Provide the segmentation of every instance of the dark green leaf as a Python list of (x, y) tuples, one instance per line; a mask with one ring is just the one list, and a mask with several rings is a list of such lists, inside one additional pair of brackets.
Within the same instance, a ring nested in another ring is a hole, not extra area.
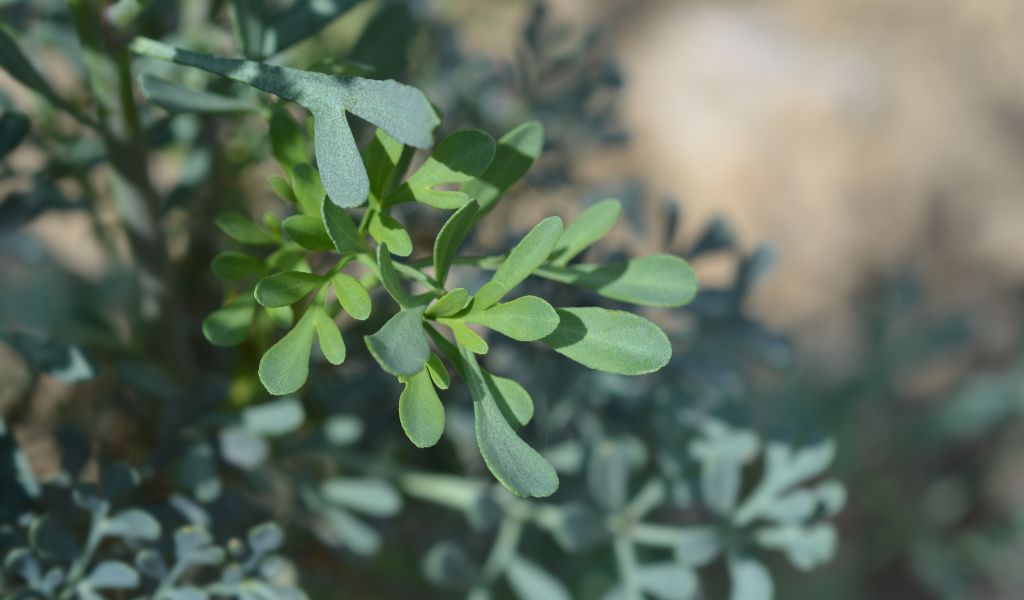
[(495, 305), (481, 312), (474, 311), (462, 317), (464, 321), (485, 326), (518, 341), (534, 341), (548, 336), (558, 327), (559, 317), (553, 308), (544, 300), (535, 296), (524, 296), (508, 302)]
[(445, 413), (444, 408), (435, 390), (429, 372), (425, 369), (410, 377), (402, 378), (405, 387), (399, 399), (399, 411), (400, 421), (409, 440), (418, 447), (423, 448), (435, 445), (444, 431)]
[(153, 104), (173, 113), (203, 113), (224, 114), (254, 112), (258, 112), (260, 107), (239, 99), (211, 92), (188, 88), (149, 74), (144, 74), (139, 77), (139, 86), (145, 99)]
[(211, 264), (211, 269), (217, 277), (226, 280), (239, 279), (262, 274), (265, 270), (264, 262), (250, 255), (239, 252), (225, 252), (215, 256)]
[(254, 291), (254, 298), (264, 307), (279, 307), (288, 306), (296, 302), (324, 283), (324, 276), (298, 271), (286, 271), (263, 278), (257, 285)]
[(562, 223), (559, 217), (548, 217), (536, 225), (510, 252), (507, 257), (491, 278), (474, 296), (473, 310), (482, 310), (492, 306), (525, 279), (547, 260), (562, 232)]
[(477, 199), (480, 205), (480, 215), (486, 214), (500, 198), (503, 193), (525, 174), (542, 151), (544, 134), (542, 125), (536, 121), (530, 121), (515, 128), (501, 137), (498, 141), (494, 157), (490, 165), (482, 176), (463, 185), (462, 191), (472, 198)]
[(205, 338), (211, 343), (218, 346), (233, 346), (242, 342), (246, 337), (255, 313), (255, 301), (247, 295), (238, 299), (207, 316), (202, 325), (202, 330)]
[(337, 251), (342, 254), (362, 252), (366, 250), (366, 245), (352, 220), (344, 209), (325, 199), (323, 202), (321, 215), (328, 235)]
[(417, 30), (417, 24), (407, 6), (403, 4), (386, 4), (377, 12), (363, 30), (360, 37), (348, 58), (373, 67), (373, 77), (380, 79), (392, 78), (401, 74), (405, 67), (410, 44)]
[(558, 477), (552, 466), (536, 451), (519, 438), (500, 410), (473, 354), (460, 346), (460, 356), (465, 367), (467, 382), (474, 401), (475, 428), (479, 447), (485, 462), (495, 478), (516, 495), (527, 497), (548, 497), (558, 489)]
[(584, 211), (566, 228), (555, 247), (554, 252), (557, 257), (552, 263), (562, 266), (566, 264), (573, 258), (606, 235), (617, 222), (621, 208), (620, 201), (613, 199), (606, 199), (595, 204)]
[(319, 217), (306, 214), (290, 216), (284, 220), (283, 227), (291, 239), (307, 250), (318, 251), (333, 250), (335, 247)]
[(371, 299), (367, 290), (357, 279), (344, 273), (337, 273), (332, 277), (331, 282), (340, 304), (349, 315), (358, 320), (365, 320), (370, 314), (372, 306)]
[(414, 302), (402, 285), (402, 281), (395, 268), (387, 244), (383, 244), (378, 247), (377, 260), (381, 282), (385, 288), (395, 301), (403, 308), (409, 308)]
[(278, 104), (272, 110), (269, 129), (272, 153), (283, 170), (290, 174), (296, 165), (309, 162), (305, 135), (303, 131), (290, 114), (282, 105)]
[(53, 104), (61, 106), (61, 102), (52, 89), (35, 68), (18, 46), (13, 38), (5, 27), (0, 26), (0, 66), (22, 84), (48, 99)]
[(259, 378), (268, 392), (274, 395), (284, 395), (293, 393), (303, 386), (308, 376), (309, 360), (313, 341), (315, 312), (311, 310), (306, 312), (290, 331), (269, 349), (261, 359), (258, 371)]
[(592, 307), (555, 309), (560, 319), (558, 328), (543, 340), (556, 351), (589, 368), (624, 375), (638, 375), (654, 372), (663, 367), (671, 359), (672, 348), (667, 336), (655, 325), (642, 317), (626, 312)]
[(307, 163), (303, 162), (293, 166), (291, 170), (291, 183), (297, 202), (303, 213), (319, 218), (325, 195), (319, 172)]
[(620, 301), (647, 306), (678, 307), (689, 303), (696, 294), (698, 287), (695, 274), (687, 262), (681, 258), (672, 255), (660, 254), (605, 265), (585, 264), (556, 267), (545, 266), (535, 271), (537, 275), (553, 280), (588, 288), (603, 296)]
[(463, 242), (476, 220), (479, 206), (475, 200), (466, 204), (454, 213), (442, 227), (435, 240), (433, 256), (433, 262), (435, 269), (435, 278), (440, 285), (444, 285), (450, 266)]
[(385, 371), (396, 376), (410, 376), (420, 372), (424, 367), (430, 355), (428, 344), (422, 327), (424, 308), (420, 307), (404, 309), (395, 315), (375, 333), (364, 338), (371, 353)]
[(29, 120), (24, 114), (10, 110), (6, 110), (0, 117), (0, 159), (2, 159), (22, 142), (29, 130), (30, 124)]
[(261, 228), (246, 217), (238, 213), (226, 213), (216, 217), (215, 224), (227, 235), (238, 242), (249, 245), (272, 245), (277, 243), (273, 237), (265, 230)]

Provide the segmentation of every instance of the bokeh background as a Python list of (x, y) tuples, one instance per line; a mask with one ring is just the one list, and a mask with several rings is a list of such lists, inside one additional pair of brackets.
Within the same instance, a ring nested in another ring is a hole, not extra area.
[[(850, 502), (839, 518), (840, 548), (832, 562), (808, 574), (780, 568), (782, 598), (1024, 598), (1024, 344), (1024, 35), (1024, 4), (1016, 0), (771, 0), (757, 1), (554, 0), (544, 3), (542, 28), (534, 2), (439, 0), (411, 3), (427, 25), (414, 43), (409, 78), (446, 112), (446, 128), (476, 125), (498, 135), (527, 116), (540, 117), (549, 133), (549, 147), (528, 189), (500, 206), (481, 239), (483, 246), (504, 244), (505, 226), (523, 230), (544, 213), (576, 214), (588, 199), (615, 195), (625, 200), (631, 220), (612, 234), (618, 250), (643, 253), (693, 245), (710, 224), (723, 223), (741, 253), (757, 253), (763, 273), (744, 299), (744, 313), (793, 341), (792, 352), (758, 373), (742, 401), (756, 422), (768, 428), (796, 421), (837, 439), (835, 474), (847, 487)], [(95, 222), (72, 210), (35, 215), (25, 228), (77, 283), (53, 295), (46, 310), (71, 312), (76, 285), (96, 285), (109, 273), (111, 248), (94, 235)], [(18, 431), (38, 474), (56, 467), (48, 421), (74, 394), (54, 383), (33, 393), (32, 415)], [(372, 12), (368, 2), (295, 51), (300, 57), (347, 48)], [(187, 226), (204, 215), (171, 210), (166, 217), (171, 255), (187, 260), (194, 245), (210, 244), (211, 231)], [(79, 82), (52, 40), (42, 36), (37, 57), (56, 87), (75, 97)], [(0, 403), (13, 404), (30, 380), (16, 353), (0, 344)], [(693, 260), (703, 288), (714, 289), (736, 281), (739, 261), (713, 254)], [(270, 198), (259, 186), (275, 168), (266, 160), (241, 171), (235, 194)], [(157, 185), (170, 191), (184, 167), (186, 157), (170, 156), (153, 163)], [(9, 175), (0, 182), (0, 213), (13, 220), (11, 193), (32, 183)], [(28, 113), (36, 109), (28, 94), (0, 72), (0, 91)], [(24, 151), (7, 158), (11, 172), (27, 172), (44, 160), (39, 152)], [(0, 258), (7, 287), (20, 276), (9, 245)], [(217, 296), (196, 283), (194, 303), (208, 308)], [(106, 420), (104, 437), (118, 439), (122, 424)], [(23, 307), (0, 299), (8, 319)], [(556, 59), (539, 58), (538, 44)]]

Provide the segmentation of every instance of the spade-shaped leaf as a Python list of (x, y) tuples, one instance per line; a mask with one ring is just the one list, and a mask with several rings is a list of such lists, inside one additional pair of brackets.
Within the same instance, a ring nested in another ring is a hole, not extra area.
[(300, 271), (286, 271), (263, 278), (255, 287), (254, 296), (261, 305), (267, 307), (281, 307), (291, 305), (304, 297), (324, 282), (324, 276)]
[(559, 316), (547, 301), (535, 296), (524, 296), (507, 302), (494, 305), (483, 311), (470, 313), (462, 318), (467, 322), (474, 323), (490, 328), (518, 341), (534, 341), (545, 337), (554, 332), (559, 323)]
[(459, 351), (474, 404), (475, 427), (479, 448), (486, 464), (496, 479), (516, 495), (527, 497), (548, 497), (557, 490), (559, 482), (554, 468), (535, 450), (518, 437), (498, 406), (491, 390), (473, 354), (460, 346)]
[(606, 235), (617, 222), (621, 208), (620, 201), (613, 199), (606, 199), (595, 204), (584, 211), (564, 230), (554, 250), (557, 257), (553, 262), (557, 265), (565, 265), (573, 258)]
[(295, 392), (305, 383), (308, 375), (310, 353), (313, 340), (315, 311), (309, 309), (291, 330), (268, 350), (261, 359), (258, 371), (259, 378), (268, 392), (274, 395), (283, 395)]
[(414, 174), (384, 202), (389, 205), (405, 201), (413, 200), (441, 209), (456, 209), (467, 203), (471, 197), (464, 192), (452, 190), (436, 190), (435, 186), (467, 182), (483, 174), (494, 158), (496, 145), (494, 139), (480, 130), (461, 130), (450, 135), (440, 142), (432, 153)]
[(695, 274), (687, 262), (676, 256), (660, 254), (605, 265), (585, 264), (557, 267), (544, 266), (537, 270), (537, 275), (557, 281), (588, 288), (607, 298), (645, 306), (678, 307), (689, 303), (696, 294), (698, 285)]
[(426, 337), (422, 327), (424, 307), (403, 309), (386, 322), (377, 332), (364, 338), (369, 350), (384, 370), (396, 376), (411, 376), (420, 372), (424, 367), (430, 355)]
[(416, 374), (403, 379), (405, 386), (399, 400), (399, 413), (401, 425), (410, 441), (419, 448), (434, 446), (440, 438), (444, 430), (445, 416), (444, 408), (435, 390), (427, 369), (426, 368)]
[(435, 269), (435, 278), (442, 287), (447, 277), (448, 271), (461, 245), (476, 219), (479, 208), (479, 204), (475, 200), (466, 204), (456, 211), (442, 227), (438, 234), (434, 244), (433, 261)]
[(590, 368), (616, 374), (637, 375), (654, 372), (666, 365), (671, 357), (672, 349), (667, 336), (655, 325), (646, 319), (631, 313), (594, 307), (556, 309), (560, 320), (557, 329), (543, 341), (560, 353), (577, 362)]
[(364, 202), (369, 192), (368, 178), (345, 113), (349, 112), (377, 126), (404, 144), (420, 148), (429, 147), (432, 141), (432, 131), (440, 121), (426, 98), (418, 89), (389, 80), (380, 81), (351, 77), (341, 77), (244, 60), (223, 58), (174, 48), (151, 39), (139, 37), (130, 46), (137, 53), (202, 69), (255, 87), (301, 105), (312, 113), (314, 120), (315, 153), (324, 187), (330, 199), (341, 207), (354, 207)]
[(463, 185), (462, 191), (472, 198), (477, 199), (480, 205), (480, 215), (486, 214), (500, 198), (503, 193), (525, 174), (542, 151), (544, 134), (542, 125), (536, 121), (530, 121), (514, 128), (499, 139), (493, 160), (483, 175)]
[(550, 255), (562, 232), (562, 223), (559, 217), (548, 217), (539, 223), (511, 250), (506, 258), (493, 275), (491, 280), (482, 287), (474, 297), (474, 310), (482, 310), (488, 308), (497, 302), (544, 263)]

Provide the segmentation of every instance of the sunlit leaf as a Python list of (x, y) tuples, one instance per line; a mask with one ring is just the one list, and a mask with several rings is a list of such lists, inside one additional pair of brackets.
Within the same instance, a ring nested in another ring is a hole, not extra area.
[(445, 366), (441, 360), (437, 355), (432, 353), (428, 360), (426, 368), (435, 386), (440, 389), (448, 389), (450, 385), (450, 376)]
[(559, 316), (545, 300), (535, 296), (523, 296), (507, 302), (494, 305), (483, 311), (473, 311), (461, 318), (467, 322), (482, 325), (519, 341), (533, 341), (546, 337), (557, 329), (559, 322)]
[(676, 256), (660, 254), (605, 265), (583, 264), (560, 267), (545, 266), (535, 271), (537, 275), (553, 280), (588, 288), (603, 296), (616, 300), (645, 306), (678, 307), (689, 303), (696, 295), (698, 286), (695, 274), (687, 262)]
[(456, 320), (452, 320), (442, 319), (441, 322), (448, 326), (451, 330), (458, 344), (465, 347), (474, 354), (486, 354), (489, 349), (487, 342), (464, 323)]
[(454, 315), (466, 307), (470, 298), (468, 292), (463, 288), (456, 288), (446, 293), (432, 304), (427, 311), (430, 316), (444, 317)]
[(557, 265), (565, 265), (573, 258), (606, 235), (617, 222), (621, 208), (620, 201), (613, 199), (605, 199), (588, 208), (575, 219), (563, 232), (553, 252), (558, 257), (552, 262)]
[(528, 424), (534, 415), (534, 404), (529, 392), (517, 381), (485, 372), (483, 373), (499, 406), (509, 421), (518, 426), (524, 426)]
[(440, 438), (444, 430), (445, 414), (444, 408), (436, 392), (427, 368), (416, 374), (402, 379), (405, 386), (399, 400), (399, 415), (402, 426), (409, 440), (418, 447), (423, 448), (433, 446)]
[(340, 304), (349, 315), (358, 320), (364, 320), (369, 317), (372, 306), (371, 299), (367, 290), (357, 279), (344, 273), (336, 273), (331, 280), (332, 285)]
[(392, 253), (398, 256), (405, 257), (412, 254), (413, 246), (411, 238), (408, 233), (400, 223), (391, 216), (375, 211), (370, 218), (367, 230), (373, 239), (380, 244), (386, 244)]
[(479, 207), (477, 201), (471, 201), (455, 212), (442, 227), (435, 240), (433, 255), (433, 262), (435, 269), (435, 278), (440, 285), (444, 285), (450, 266), (466, 236), (475, 222)]
[(465, 192), (452, 190), (439, 190), (434, 188), (439, 185), (465, 183), (483, 174), (494, 158), (495, 150), (495, 140), (480, 130), (461, 130), (450, 135), (440, 142), (424, 163), (391, 195), (386, 199), (386, 205), (412, 200), (442, 209), (456, 209), (467, 203), (471, 199)]
[(560, 320), (557, 329), (543, 341), (560, 353), (589, 368), (624, 375), (639, 375), (657, 371), (668, 363), (672, 353), (671, 345), (666, 335), (655, 325), (646, 319), (631, 313), (594, 307), (556, 309)]
[(473, 310), (483, 310), (496, 303), (546, 261), (562, 232), (562, 223), (559, 217), (548, 217), (536, 225), (511, 251), (489, 281), (474, 295)]
[(544, 134), (542, 125), (536, 121), (531, 121), (518, 126), (501, 137), (498, 141), (493, 160), (483, 175), (463, 185), (462, 191), (480, 203), (480, 215), (486, 214), (500, 198), (502, 194), (524, 175), (542, 151)]

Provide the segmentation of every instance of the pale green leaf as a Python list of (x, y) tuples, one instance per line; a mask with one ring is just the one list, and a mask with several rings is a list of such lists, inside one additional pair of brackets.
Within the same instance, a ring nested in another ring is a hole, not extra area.
[(553, 251), (557, 258), (552, 262), (557, 265), (565, 265), (576, 256), (606, 235), (617, 222), (621, 208), (620, 201), (613, 199), (605, 199), (588, 208), (575, 219), (564, 231)]
[(308, 376), (309, 361), (313, 340), (315, 311), (307, 311), (289, 332), (270, 348), (261, 358), (258, 370), (259, 378), (268, 392), (274, 395), (284, 395), (293, 393), (303, 386)]
[(405, 386), (399, 400), (399, 411), (400, 421), (409, 440), (418, 447), (423, 448), (435, 445), (444, 431), (445, 413), (444, 408), (435, 390), (427, 369), (423, 369), (419, 373), (402, 379)]
[(324, 276), (298, 271), (286, 271), (263, 278), (255, 287), (254, 296), (261, 305), (269, 308), (288, 306), (298, 301), (323, 284)]
[(276, 244), (275, 239), (265, 230), (261, 228), (246, 217), (238, 213), (225, 213), (215, 218), (215, 224), (227, 235), (238, 242), (249, 245), (269, 245)]
[(385, 201), (387, 205), (413, 200), (442, 209), (456, 209), (468, 202), (470, 198), (465, 192), (448, 190), (436, 190), (434, 186), (467, 182), (483, 174), (493, 160), (495, 153), (495, 140), (480, 130), (464, 130), (453, 133), (440, 142), (432, 153), (416, 172)]
[(297, 203), (297, 199), (290, 183), (284, 178), (279, 175), (272, 175), (268, 180), (268, 184), (272, 191), (280, 198), (293, 203)]
[(395, 175), (394, 170), (399, 163), (403, 150), (403, 144), (393, 139), (382, 130), (378, 129), (364, 155), (364, 162), (369, 177), (371, 193), (379, 200), (385, 191), (387, 185)]
[(527, 172), (542, 150), (544, 134), (542, 125), (536, 121), (531, 121), (518, 126), (499, 139), (493, 160), (483, 175), (463, 185), (462, 191), (472, 198), (477, 199), (480, 205), (480, 215), (486, 214), (500, 198), (502, 194)]
[(355, 278), (344, 273), (336, 273), (331, 280), (332, 285), (340, 304), (349, 315), (358, 320), (364, 320), (369, 317), (372, 306), (370, 295), (364, 286)]
[(489, 281), (477, 293), (474, 298), (473, 310), (482, 310), (494, 304), (525, 279), (547, 260), (562, 232), (562, 223), (559, 217), (548, 217), (536, 225), (510, 252)]
[(465, 375), (474, 403), (475, 429), (482, 457), (495, 478), (514, 494), (525, 497), (548, 497), (558, 489), (558, 477), (553, 467), (535, 450), (519, 438), (500, 410), (473, 354), (460, 346), (459, 353), (465, 368)]
[(346, 348), (341, 334), (335, 322), (319, 307), (309, 309), (315, 311), (314, 320), (314, 326), (317, 334), (319, 345), (324, 356), (331, 364), (338, 365), (345, 361), (346, 353)]
[(445, 319), (440, 320), (451, 329), (458, 344), (465, 347), (475, 354), (486, 354), (489, 349), (487, 342), (474, 331), (461, 321)]
[(593, 307), (556, 309), (560, 320), (557, 330), (542, 340), (558, 352), (579, 363), (590, 368), (616, 374), (637, 375), (654, 372), (666, 365), (671, 357), (672, 349), (667, 336), (655, 325), (643, 317), (626, 312)]
[(305, 249), (315, 251), (323, 251), (336, 249), (333, 243), (329, 237), (319, 217), (306, 214), (291, 215), (283, 221), (283, 227), (291, 239)]
[(510, 422), (518, 426), (526, 426), (534, 415), (534, 404), (529, 392), (520, 384), (514, 380), (491, 374), (484, 371), (483, 373), (489, 384), (502, 411)]
[(687, 262), (678, 256), (659, 254), (605, 265), (583, 264), (560, 267), (545, 266), (538, 269), (535, 274), (549, 279), (588, 288), (607, 298), (646, 306), (679, 307), (689, 303), (696, 294), (698, 286), (695, 274)]
[(548, 572), (538, 565), (524, 558), (516, 556), (509, 563), (506, 569), (506, 575), (511, 586), (521, 600), (571, 600), (571, 596), (565, 585)]
[(422, 327), (424, 308), (420, 307), (404, 309), (392, 317), (375, 333), (364, 338), (371, 353), (385, 371), (396, 376), (410, 376), (422, 371), (431, 353)]
[(439, 357), (435, 354), (431, 353), (426, 366), (431, 379), (436, 387), (443, 390), (449, 389), (450, 384), (450, 376), (445, 366)]
[(385, 244), (390, 248), (390, 252), (398, 256), (405, 257), (412, 254), (413, 246), (411, 238), (408, 233), (398, 221), (392, 217), (375, 211), (370, 218), (368, 226), (368, 233), (380, 244)]
[(319, 217), (325, 194), (318, 171), (307, 163), (303, 162), (293, 166), (291, 170), (291, 184), (297, 203), (304, 214)]
[(174, 48), (148, 38), (138, 37), (131, 44), (132, 50), (140, 54), (199, 68), (239, 81), (304, 106), (314, 117), (315, 154), (325, 189), (333, 202), (343, 207), (357, 206), (366, 200), (369, 192), (368, 178), (345, 115), (350, 112), (382, 129), (401, 143), (420, 148), (429, 147), (432, 141), (432, 131), (440, 121), (426, 98), (418, 89), (389, 80), (380, 81), (351, 77), (341, 77), (244, 60), (223, 58)]
[(433, 303), (427, 311), (430, 316), (444, 317), (454, 315), (466, 307), (469, 302), (469, 293), (463, 288), (455, 288), (445, 294)]
[(450, 266), (470, 229), (475, 222), (479, 207), (477, 201), (471, 201), (455, 212), (442, 227), (435, 240), (433, 256), (433, 262), (435, 269), (435, 278), (440, 285), (444, 285)]
[(320, 489), (322, 495), (326, 500), (364, 514), (380, 517), (394, 516), (400, 512), (402, 507), (402, 498), (392, 484), (379, 479), (346, 477), (328, 479), (321, 484)]
[(559, 323), (559, 316), (547, 301), (535, 296), (524, 296), (507, 302), (494, 305), (483, 311), (473, 311), (461, 318), (465, 321), (485, 326), (518, 341), (534, 341), (545, 337), (555, 331)]
[(292, 116), (281, 104), (276, 104), (272, 110), (269, 128), (272, 153), (284, 172), (291, 174), (293, 169), (296, 165), (309, 162), (305, 135), (301, 127), (297, 124)]

